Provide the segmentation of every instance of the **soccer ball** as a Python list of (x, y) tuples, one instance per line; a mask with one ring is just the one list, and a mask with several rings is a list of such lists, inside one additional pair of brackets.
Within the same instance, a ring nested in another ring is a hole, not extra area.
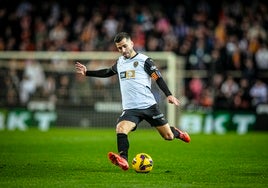
[(138, 173), (148, 173), (152, 170), (153, 166), (153, 161), (150, 155), (149, 155), (145, 153), (141, 153), (137, 154), (133, 159), (132, 162), (132, 166), (134, 170)]

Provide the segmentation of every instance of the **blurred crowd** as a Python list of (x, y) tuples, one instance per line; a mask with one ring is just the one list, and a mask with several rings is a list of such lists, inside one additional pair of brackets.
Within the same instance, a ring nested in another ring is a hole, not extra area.
[[(184, 91), (186, 107), (190, 108), (194, 106), (212, 107), (218, 109), (253, 109), (260, 104), (268, 104), (268, 7), (265, 0), (253, 1), (247, 0), (243, 1), (235, 0), (231, 1), (187, 0), (182, 1), (168, 0), (164, 3), (160, 1), (132, 0), (121, 1), (117, 0), (107, 2), (103, 0), (93, 2), (84, 0), (66, 1), (47, 0), (42, 2), (31, 0), (19, 1), (13, 4), (6, 0), (2, 0), (0, 6), (0, 51), (116, 51), (113, 41), (114, 35), (120, 31), (126, 31), (131, 34), (137, 51), (170, 51), (185, 58), (185, 71), (190, 74), (184, 80)], [(86, 79), (77, 75), (48, 71), (41, 62), (28, 60), (19, 65), (11, 60), (8, 66), (0, 66), (1, 92), (1, 105), (12, 106), (25, 105), (34, 97), (52, 100), (60, 104), (65, 104), (69, 102), (75, 104), (90, 102), (94, 97), (104, 100), (118, 100), (116, 80), (112, 79)], [(94, 69), (104, 66), (98, 62), (92, 62), (88, 65)], [(99, 93), (95, 96), (93, 90), (99, 90), (103, 97)]]

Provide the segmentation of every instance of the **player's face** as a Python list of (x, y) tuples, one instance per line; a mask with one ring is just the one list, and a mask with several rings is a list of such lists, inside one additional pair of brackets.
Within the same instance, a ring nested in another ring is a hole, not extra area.
[(115, 44), (118, 50), (124, 57), (128, 59), (132, 57), (134, 52), (133, 47), (133, 42), (129, 39), (124, 38), (124, 40), (123, 38), (120, 42), (116, 43)]

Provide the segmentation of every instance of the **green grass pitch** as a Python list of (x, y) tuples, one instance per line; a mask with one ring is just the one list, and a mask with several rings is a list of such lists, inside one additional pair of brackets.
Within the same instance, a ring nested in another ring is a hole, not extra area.
[(178, 140), (170, 141), (166, 141), (161, 138), (155, 129), (138, 129), (129, 135), (130, 144), (129, 161), (138, 153), (143, 152), (148, 153), (154, 159), (154, 166), (152, 171), (147, 174), (140, 174), (131, 169), (127, 171), (123, 171), (117, 167), (111, 164), (107, 157), (108, 151), (116, 151), (116, 136), (114, 130), (110, 129), (58, 129), (54, 128), (47, 132), (43, 132), (33, 129), (24, 132), (16, 131), (0, 131), (0, 187), (23, 187), (27, 188), (34, 187), (54, 187), (73, 188), (77, 187), (102, 188), (104, 187), (109, 188), (173, 188), (204, 187), (209, 188), (228, 187), (255, 188), (268, 186), (268, 133), (249, 133), (245, 135), (238, 135), (234, 133), (229, 133), (225, 135), (191, 135), (192, 141), (188, 144)]

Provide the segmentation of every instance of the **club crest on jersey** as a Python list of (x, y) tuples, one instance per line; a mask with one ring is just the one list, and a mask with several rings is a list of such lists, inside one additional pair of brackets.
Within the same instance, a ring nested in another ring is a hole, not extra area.
[(134, 68), (135, 67), (137, 67), (139, 63), (136, 61), (133, 63)]

